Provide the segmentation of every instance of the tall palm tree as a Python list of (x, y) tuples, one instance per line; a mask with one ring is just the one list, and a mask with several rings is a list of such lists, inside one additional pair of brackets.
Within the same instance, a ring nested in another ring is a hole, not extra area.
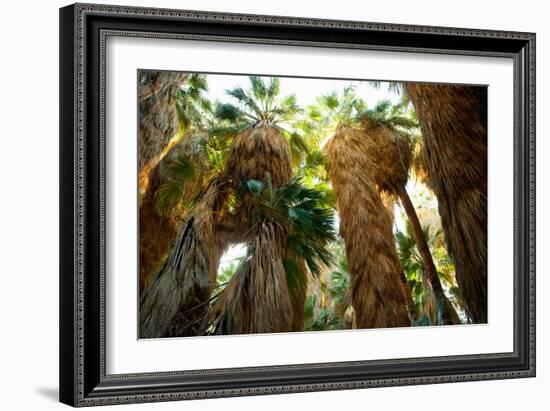
[(297, 297), (297, 293), (305, 292), (305, 265), (313, 275), (318, 275), (322, 266), (330, 264), (331, 260), (328, 246), (334, 239), (332, 210), (322, 206), (323, 192), (305, 187), (298, 178), (293, 178), (286, 184), (278, 188), (272, 186), (269, 177), (265, 183), (255, 180), (249, 180), (246, 185), (251, 195), (250, 201), (255, 201), (254, 213), (251, 217), (253, 224), (253, 236), (247, 245), (247, 254), (231, 278), (227, 286), (219, 295), (211, 310), (210, 317), (210, 334), (235, 334), (295, 331), (303, 329), (304, 313), (304, 306)]
[[(254, 243), (249, 245), (249, 249), (256, 253), (247, 260), (273, 265), (269, 267), (257, 267), (263, 273), (273, 272), (267, 284), (274, 291), (281, 282), (276, 279), (281, 275), (280, 270), (290, 271), (290, 267), (294, 268), (292, 278), (296, 281), (289, 281), (282, 287), (289, 289), (281, 294), (281, 301), (285, 301), (284, 294), (288, 291), (292, 308), (287, 312), (278, 311), (278, 316), (288, 316), (288, 312), (292, 312), (293, 317), (289, 324), (291, 329), (300, 331), (303, 327), (303, 316), (307, 276), (304, 263), (298, 256), (288, 254), (284, 246), (281, 250), (282, 254), (276, 254), (269, 259), (259, 257), (268, 253), (263, 247), (272, 247), (274, 251), (279, 249), (277, 244), (270, 245), (273, 233), (284, 237), (281, 242), (286, 243), (287, 231), (272, 227), (273, 223), (268, 221), (252, 222), (251, 215), (255, 213), (257, 205), (255, 195), (246, 188), (242, 189), (243, 183), (252, 180), (264, 182), (268, 179), (271, 186), (277, 188), (289, 183), (292, 175), (293, 151), (297, 144), (290, 144), (297, 139), (296, 134), (284, 128), (300, 111), (294, 95), (280, 97), (280, 80), (272, 77), (267, 83), (262, 77), (250, 76), (250, 89), (236, 88), (226, 92), (236, 100), (237, 105), (227, 104), (219, 106), (217, 112), (219, 118), (228, 121), (238, 121), (245, 126), (235, 138), (227, 162), (227, 174), (242, 188), (239, 192), (239, 210), (237, 214), (242, 226), (248, 227), (247, 233), (254, 233)], [(237, 282), (251, 269), (243, 267), (235, 276), (228, 285), (226, 294), (235, 288), (240, 290), (243, 285)], [(272, 327), (265, 323), (267, 333)], [(262, 324), (255, 324), (260, 330)], [(224, 294), (219, 299), (224, 302)]]
[(220, 174), (212, 179), (194, 208), (190, 211), (178, 234), (176, 242), (166, 261), (154, 279), (144, 292), (140, 304), (140, 337), (145, 338), (154, 338), (172, 336), (198, 335), (204, 332), (209, 299), (216, 280), (216, 274), (220, 258), (227, 244), (219, 235), (218, 226), (223, 219), (226, 212), (227, 197), (231, 194), (228, 178)]
[(411, 224), (418, 249), (423, 259), (424, 267), (434, 293), (438, 306), (441, 310), (441, 316), (444, 324), (456, 324), (460, 322), (459, 318), (444, 292), (427, 242), (414, 206), (406, 189), (412, 155), (412, 149), (406, 130), (417, 126), (415, 120), (409, 117), (403, 104), (392, 105), (389, 100), (382, 100), (373, 109), (369, 109), (364, 103), (357, 104), (357, 116), (361, 124), (361, 129), (364, 134), (362, 150), (373, 166), (373, 177), (376, 184), (381, 191), (399, 198)]
[(487, 323), (487, 123), (486, 88), (469, 86), (419, 83), (405, 83), (404, 88), (416, 111), (422, 131), (426, 166), (429, 185), (438, 198), (439, 208), (449, 252), (455, 262), (457, 283), (468, 315), (474, 323)]
[(139, 246), (140, 278), (140, 294), (144, 291), (161, 265), (164, 258), (173, 244), (191, 202), (198, 194), (210, 176), (211, 166), (208, 161), (207, 148), (209, 141), (208, 120), (211, 115), (211, 104), (204, 94), (207, 89), (206, 76), (197, 74), (190, 74), (186, 79), (186, 83), (175, 91), (175, 100), (173, 104), (177, 109), (181, 133), (167, 145), (154, 165), (149, 162), (142, 172), (141, 181), (142, 198), (140, 202), (139, 217), (140, 242)]
[(197, 196), (208, 179), (209, 173), (209, 165), (205, 157), (204, 152), (208, 135), (198, 133), (187, 136), (174, 146), (159, 162), (150, 173), (148, 188), (141, 198), (139, 210), (139, 246), (140, 294), (144, 291), (162, 264), (164, 258), (173, 244), (183, 221), (192, 204), (192, 200)]
[(323, 110), (329, 113), (328, 120), (335, 130), (323, 148), (326, 160), (326, 168), (333, 187), (340, 219), (340, 232), (345, 242), (351, 280), (352, 303), (355, 313), (355, 326), (359, 328), (369, 328), (409, 326), (410, 320), (407, 308), (407, 298), (401, 279), (401, 269), (394, 242), (392, 228), (392, 216), (384, 205), (376, 184), (373, 163), (364, 153), (364, 132), (353, 125), (353, 113), (357, 100), (353, 88), (346, 88), (340, 97), (335, 93), (323, 97), (319, 102)]

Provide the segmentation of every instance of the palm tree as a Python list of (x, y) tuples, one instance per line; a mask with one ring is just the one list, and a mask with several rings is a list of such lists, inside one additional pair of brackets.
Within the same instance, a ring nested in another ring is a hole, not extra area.
[(320, 191), (305, 187), (298, 178), (293, 178), (286, 184), (278, 188), (272, 185), (269, 177), (265, 183), (255, 180), (249, 180), (246, 185), (250, 195), (250, 200), (255, 203), (253, 219), (253, 237), (247, 246), (247, 254), (212, 307), (210, 315), (211, 326), (209, 332), (213, 334), (233, 334), (295, 331), (303, 328), (304, 304), (295, 296), (303, 291), (305, 301), (305, 266), (313, 274), (318, 276), (322, 265), (328, 265), (331, 261), (328, 246), (334, 239), (332, 210), (322, 206), (324, 194)]
[(140, 184), (143, 195), (140, 202), (139, 217), (140, 242), (139, 246), (140, 278), (140, 296), (146, 288), (155, 274), (159, 269), (163, 260), (174, 242), (178, 232), (192, 201), (198, 194), (210, 176), (212, 167), (208, 160), (207, 150), (209, 142), (208, 121), (212, 111), (209, 100), (204, 97), (204, 93), (207, 89), (206, 76), (192, 73), (186, 79), (186, 84), (174, 92), (176, 100), (173, 104), (177, 109), (181, 133), (167, 145), (153, 166), (151, 160), (142, 171)]
[(150, 173), (148, 188), (141, 198), (139, 210), (139, 226), (140, 238), (139, 246), (140, 294), (144, 291), (162, 264), (164, 258), (173, 244), (183, 221), (192, 204), (192, 200), (200, 193), (209, 176), (209, 165), (204, 153), (208, 135), (199, 133), (187, 136), (174, 146), (159, 162)]
[(370, 161), (373, 167), (373, 178), (380, 191), (399, 198), (411, 224), (418, 249), (423, 259), (425, 269), (436, 299), (437, 305), (442, 311), (441, 315), (444, 324), (456, 324), (460, 322), (459, 318), (444, 292), (427, 242), (414, 206), (406, 189), (412, 154), (412, 148), (407, 135), (407, 130), (416, 126), (416, 121), (407, 116), (406, 107), (402, 104), (394, 105), (388, 100), (382, 100), (372, 109), (367, 108), (363, 101), (356, 105), (358, 111), (357, 115), (364, 135), (362, 147), (364, 153)]
[(271, 78), (268, 85), (260, 76), (250, 76), (251, 90), (245, 90), (239, 87), (226, 92), (237, 100), (238, 105), (225, 104), (218, 107), (217, 114), (219, 118), (232, 121), (240, 120), (244, 129), (235, 137), (227, 163), (227, 172), (235, 181), (264, 180), (267, 173), (270, 175), (273, 186), (278, 187), (288, 182), (292, 174), (292, 160), (290, 144), (285, 137), (286, 132), (281, 125), (291, 120), (300, 110), (296, 103), (296, 99), (293, 94), (284, 98), (279, 97), (280, 87), (280, 82), (278, 78)]
[(327, 117), (333, 125), (334, 132), (323, 148), (328, 175), (333, 187), (340, 219), (340, 232), (345, 242), (351, 280), (352, 303), (355, 313), (355, 326), (359, 328), (369, 328), (409, 326), (410, 320), (407, 308), (407, 298), (401, 279), (401, 269), (394, 242), (392, 228), (392, 216), (384, 205), (376, 184), (373, 163), (364, 153), (364, 132), (353, 126), (353, 110), (357, 103), (357, 99), (352, 88), (346, 88), (340, 97), (336, 93), (320, 98), (320, 107), (329, 113)]
[(468, 315), (474, 323), (487, 323), (487, 122), (486, 89), (481, 87), (416, 83), (405, 83), (404, 88), (416, 111), (422, 132), (428, 183), (438, 198), (439, 208), (449, 252), (455, 262), (457, 283)]
[[(241, 125), (241, 130), (234, 139), (227, 161), (226, 172), (240, 188), (239, 193), (239, 208), (236, 218), (241, 226), (247, 227), (246, 234), (255, 233), (257, 222), (252, 225), (250, 217), (255, 211), (256, 206), (254, 196), (248, 189), (242, 189), (244, 183), (251, 180), (264, 181), (269, 177), (270, 185), (276, 188), (288, 183), (292, 175), (292, 157), (293, 147), (290, 143), (296, 134), (282, 127), (291, 121), (300, 111), (294, 95), (280, 97), (280, 80), (272, 77), (267, 83), (263, 78), (256, 76), (249, 76), (251, 88), (247, 91), (239, 87), (226, 92), (236, 100), (237, 105), (229, 104), (219, 105), (216, 112), (218, 119), (235, 122)], [(303, 307), (305, 302), (306, 272), (301, 272), (299, 281), (291, 282), (289, 292), (293, 309), (292, 329), (297, 330), (303, 328)], [(274, 229), (266, 222), (258, 225), (265, 228), (255, 234), (267, 237), (249, 248), (260, 256), (268, 252), (260, 247), (273, 247), (277, 249), (276, 244), (270, 245), (268, 240), (273, 232), (283, 236), (288, 235), (284, 230)], [(280, 270), (291, 256), (274, 254), (275, 260), (263, 259), (258, 257), (250, 258), (258, 263), (273, 264), (273, 267), (261, 268), (266, 272)], [(227, 289), (230, 290), (235, 287), (240, 276), (236, 275)], [(303, 262), (295, 258), (297, 267), (304, 267)], [(275, 277), (271, 277), (271, 286), (276, 285)]]
[(145, 338), (155, 338), (169, 336), (197, 335), (204, 332), (206, 325), (205, 319), (211, 293), (216, 281), (216, 273), (220, 258), (227, 244), (218, 232), (218, 227), (226, 212), (227, 198), (230, 194), (230, 184), (226, 176), (221, 175), (213, 178), (195, 206), (189, 213), (179, 233), (175, 244), (168, 258), (154, 279), (144, 292), (140, 304), (140, 337)]
[(138, 144), (139, 152), (138, 166), (140, 171), (148, 164), (150, 170), (159, 159), (159, 156), (179, 130), (179, 118), (176, 103), (176, 95), (180, 87), (187, 81), (189, 74), (184, 72), (166, 72), (143, 70), (138, 73), (139, 82), (138, 86), (139, 114), (139, 140)]

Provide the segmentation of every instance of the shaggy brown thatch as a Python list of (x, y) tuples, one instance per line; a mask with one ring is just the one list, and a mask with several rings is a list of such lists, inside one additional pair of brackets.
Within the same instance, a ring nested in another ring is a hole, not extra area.
[(412, 148), (407, 137), (391, 126), (373, 123), (365, 118), (362, 122), (362, 129), (364, 133), (364, 153), (374, 166), (374, 173), (376, 184), (382, 192), (394, 196), (398, 196), (411, 224), (419, 252), (422, 257), (425, 271), (441, 310), (443, 324), (460, 324), (459, 318), (450, 302), (444, 293), (438, 274), (415, 209), (405, 188), (412, 157)]
[(486, 90), (480, 87), (407, 83), (403, 85), (415, 108), (423, 134), (427, 172), (430, 186), (437, 196), (440, 214), (449, 252), (455, 262), (457, 283), (469, 316), (474, 323), (487, 323), (487, 159)]
[(227, 162), (227, 174), (233, 178), (236, 182), (245, 182), (252, 179), (264, 181), (268, 172), (274, 187), (282, 186), (290, 180), (292, 173), (292, 163), (290, 146), (288, 142), (282, 135), (277, 127), (264, 123), (260, 123), (253, 128), (247, 129), (238, 135), (234, 140)]
[(291, 331), (293, 321), (292, 314), (293, 306), (286, 279), (283, 263), (283, 242), (286, 235), (283, 228), (274, 221), (266, 220), (259, 223), (254, 240), (249, 245), (249, 254), (232, 277), (225, 289), (221, 292), (212, 308), (209, 316), (213, 322), (213, 334), (239, 334), (285, 332)]
[[(205, 163), (204, 148), (205, 135), (191, 135), (185, 137), (169, 151), (150, 173), (148, 187), (141, 201), (139, 212), (139, 260), (140, 296), (148, 286), (151, 280), (161, 267), (162, 261), (173, 245), (178, 232), (183, 222), (186, 211), (182, 203), (187, 204), (198, 195), (204, 184), (207, 177), (207, 168)], [(173, 177), (170, 172), (170, 167), (177, 161), (183, 160), (192, 165), (194, 170), (192, 178), (184, 182), (177, 182), (181, 187), (181, 200), (167, 209), (158, 206), (162, 199), (161, 197), (163, 188)]]
[(361, 120), (361, 129), (364, 134), (361, 143), (362, 152), (370, 159), (373, 167), (371, 172), (374, 180), (380, 191), (392, 196), (396, 196), (400, 188), (406, 185), (408, 178), (408, 174), (412, 156), (411, 146), (407, 138), (392, 128), (383, 124), (372, 123), (367, 119)]
[(208, 302), (216, 277), (217, 268), (225, 245), (218, 240), (216, 230), (217, 223), (223, 216), (223, 205), (226, 199), (228, 181), (223, 177), (216, 177), (210, 183), (201, 199), (190, 213), (179, 234), (176, 242), (167, 261), (145, 292), (141, 300), (140, 319), (140, 337), (145, 338), (154, 338), (170, 336), (198, 335), (204, 332)]
[(293, 262), (296, 262), (297, 266), (297, 271), (291, 280), (289, 280), (287, 275), (287, 280), (292, 306), (292, 323), (291, 327), (292, 331), (302, 331), (304, 327), (305, 315), (305, 310), (304, 312), (308, 285), (308, 269), (304, 259), (296, 256), (291, 257)]
[(407, 300), (401, 280), (401, 270), (394, 242), (392, 230), (392, 220), (390, 214), (383, 204), (374, 179), (375, 167), (364, 154), (363, 142), (364, 136), (362, 131), (347, 126), (339, 129), (324, 147), (328, 174), (335, 193), (340, 219), (340, 232), (345, 242), (351, 278), (352, 301), (355, 312), (355, 325), (360, 328), (373, 328), (409, 326), (410, 322), (407, 310)]
[(177, 108), (175, 102), (175, 92), (185, 83), (189, 73), (175, 72), (142, 71), (139, 75), (141, 81), (138, 89), (139, 109), (139, 138), (138, 142), (139, 156), (139, 171), (152, 160), (158, 157), (173, 136), (177, 133), (179, 126), (179, 120)]

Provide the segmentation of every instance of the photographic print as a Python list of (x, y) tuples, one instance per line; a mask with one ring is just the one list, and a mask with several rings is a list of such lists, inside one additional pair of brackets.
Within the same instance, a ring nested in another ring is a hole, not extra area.
[(487, 323), (487, 86), (202, 73), (138, 70), (139, 291), (139, 338), (155, 338), (475, 324)]
[(104, 405), (532, 377), (536, 376), (535, 284), (535, 33), (370, 22), (82, 4), (60, 8), (60, 233), (59, 353), (60, 401), (74, 406)]

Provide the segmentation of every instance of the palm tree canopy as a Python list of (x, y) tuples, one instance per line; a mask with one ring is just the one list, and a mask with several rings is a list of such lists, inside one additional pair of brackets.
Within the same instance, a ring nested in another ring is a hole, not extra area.
[(378, 101), (374, 107), (370, 108), (368, 106), (363, 100), (356, 100), (355, 105), (355, 120), (359, 122), (366, 120), (375, 125), (384, 125), (390, 127), (403, 129), (406, 131), (418, 127), (418, 123), (408, 106), (402, 102), (394, 105), (390, 100), (384, 100)]
[(262, 121), (272, 124), (284, 123), (291, 120), (303, 110), (298, 106), (295, 94), (282, 97), (279, 95), (280, 91), (280, 80), (274, 77), (269, 79), (268, 84), (261, 76), (249, 76), (250, 84), (250, 89), (246, 90), (241, 87), (226, 91), (228, 95), (233, 97), (237, 101), (237, 105), (227, 103), (218, 105), (216, 111), (216, 117), (220, 119), (226, 119), (234, 122), (243, 121), (250, 126)]

